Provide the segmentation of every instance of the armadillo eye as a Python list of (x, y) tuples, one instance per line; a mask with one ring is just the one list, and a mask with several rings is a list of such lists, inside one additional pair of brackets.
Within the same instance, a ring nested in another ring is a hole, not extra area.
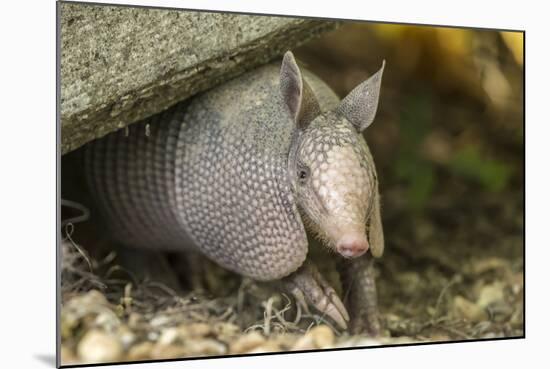
[(300, 167), (298, 170), (298, 177), (299, 181), (301, 184), (305, 184), (310, 174), (308, 168), (304, 166), (305, 167)]

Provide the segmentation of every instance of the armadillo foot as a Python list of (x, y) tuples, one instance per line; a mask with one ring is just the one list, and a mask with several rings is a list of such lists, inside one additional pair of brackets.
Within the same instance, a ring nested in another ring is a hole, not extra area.
[(370, 253), (358, 258), (350, 260), (344, 259), (340, 260), (338, 264), (343, 287), (343, 292), (345, 305), (350, 313), (351, 318), (350, 325), (350, 330), (352, 334), (368, 333), (373, 336), (380, 336), (381, 328), (379, 318), (374, 268), (374, 260)]
[(284, 288), (294, 296), (298, 304), (307, 312), (309, 311), (308, 306), (312, 306), (321, 313), (331, 318), (341, 329), (347, 329), (347, 321), (349, 321), (349, 315), (344, 305), (332, 287), (327, 283), (314, 265), (307, 260), (298, 270), (283, 280)]

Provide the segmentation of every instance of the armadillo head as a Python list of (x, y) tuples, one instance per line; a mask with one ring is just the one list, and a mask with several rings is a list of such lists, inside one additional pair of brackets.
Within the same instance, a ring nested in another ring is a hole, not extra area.
[(305, 222), (324, 242), (327, 246), (347, 258), (357, 257), (369, 250), (375, 256), (381, 256), (383, 245), (368, 245), (367, 229), (377, 196), (377, 183), (375, 167), (367, 145), (361, 132), (372, 123), (376, 112), (381, 79), (384, 66), (375, 74), (354, 89), (334, 110), (322, 113), (314, 94), (302, 76), (291, 52), (286, 52), (281, 69), (281, 94), (296, 125), (289, 157), (289, 172), (298, 204)]

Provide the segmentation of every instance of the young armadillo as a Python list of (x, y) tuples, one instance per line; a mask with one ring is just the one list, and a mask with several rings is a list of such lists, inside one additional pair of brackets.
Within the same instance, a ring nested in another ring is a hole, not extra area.
[[(239, 274), (261, 281), (280, 280), (305, 308), (310, 304), (330, 317), (344, 329), (351, 316), (353, 329), (377, 331), (376, 295), (371, 256), (380, 257), (384, 246), (375, 165), (361, 132), (372, 123), (376, 112), (383, 67), (369, 79), (358, 86), (341, 102), (327, 85), (309, 71), (301, 72), (291, 52), (286, 52), (281, 67), (268, 65), (252, 71), (127, 129), (113, 133), (88, 145), (85, 154), (87, 178), (102, 215), (117, 240), (131, 246), (162, 250), (198, 250), (216, 263)], [(304, 225), (340, 255), (340, 270), (350, 295), (346, 307), (312, 264), (306, 261), (308, 243)]]

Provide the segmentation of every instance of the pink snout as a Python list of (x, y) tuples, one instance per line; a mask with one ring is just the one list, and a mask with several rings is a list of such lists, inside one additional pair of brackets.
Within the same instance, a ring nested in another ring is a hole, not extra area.
[(368, 242), (365, 238), (353, 237), (344, 237), (337, 243), (336, 248), (337, 252), (343, 256), (347, 258), (355, 258), (360, 256), (364, 254), (368, 250), (369, 246)]

